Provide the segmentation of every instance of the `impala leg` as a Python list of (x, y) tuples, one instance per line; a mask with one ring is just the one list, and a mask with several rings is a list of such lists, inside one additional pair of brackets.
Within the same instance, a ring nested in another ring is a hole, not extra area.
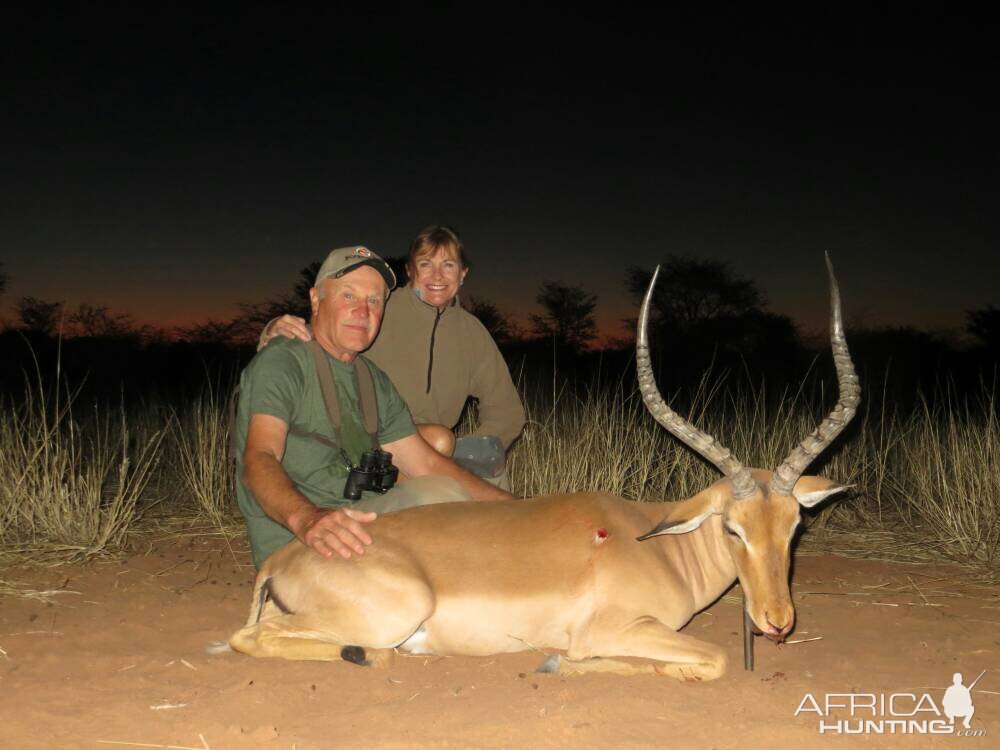
[[(717, 646), (677, 632), (653, 618), (642, 618), (622, 630), (606, 631), (595, 624), (589, 630), (579, 646), (572, 644), (565, 659), (560, 660), (557, 670), (560, 674), (578, 674), (588, 672), (610, 672), (627, 675), (656, 673), (669, 676), (682, 681), (708, 681), (722, 676), (726, 669), (726, 654)], [(609, 658), (586, 658), (591, 657), (617, 656), (636, 657), (654, 660), (654, 663), (633, 664)]]
[(656, 674), (656, 668), (651, 663), (635, 664), (615, 659), (596, 657), (584, 660), (576, 660), (557, 655), (551, 655), (535, 671), (542, 673), (556, 673), (564, 676), (597, 673), (609, 673), (627, 676), (642, 674)]
[(254, 657), (272, 657), (293, 660), (334, 661), (346, 660), (367, 666), (386, 667), (390, 665), (395, 652), (392, 648), (373, 649), (354, 646), (351, 642), (337, 635), (337, 624), (310, 615), (286, 614), (246, 626), (234, 634), (229, 640), (231, 647), (235, 650)]

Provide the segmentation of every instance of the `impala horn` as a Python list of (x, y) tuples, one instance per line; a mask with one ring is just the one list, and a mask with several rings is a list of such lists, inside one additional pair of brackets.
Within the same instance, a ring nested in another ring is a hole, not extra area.
[(669, 408), (658, 391), (651, 365), (647, 330), (650, 304), (660, 268), (657, 266), (643, 300), (639, 316), (636, 352), (638, 382), (644, 403), (654, 419), (678, 439), (717, 467), (732, 482), (734, 498), (738, 500), (750, 497), (756, 490), (756, 485), (748, 469), (735, 459), (727, 448), (716, 441), (713, 436), (699, 429)]
[(794, 486), (805, 470), (832, 442), (843, 430), (855, 414), (861, 399), (859, 382), (847, 346), (843, 328), (839, 290), (830, 258), (827, 253), (825, 257), (829, 277), (831, 301), (831, 341), (833, 356), (839, 384), (839, 400), (825, 420), (793, 450), (773, 474), (768, 489), (773, 493), (790, 494)]

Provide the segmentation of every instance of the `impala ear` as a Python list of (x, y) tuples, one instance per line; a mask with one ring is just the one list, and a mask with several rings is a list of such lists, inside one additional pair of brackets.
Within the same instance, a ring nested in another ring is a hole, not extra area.
[(686, 520), (672, 521), (666, 518), (649, 532), (641, 536), (637, 537), (637, 541), (642, 541), (656, 536), (668, 534), (683, 534), (697, 529), (712, 513), (707, 512)]
[(813, 476), (803, 476), (796, 483), (793, 488), (792, 494), (801, 505), (806, 508), (811, 508), (832, 495), (849, 489), (852, 485), (841, 485), (823, 477)]
[(724, 496), (720, 490), (714, 486), (686, 500), (674, 504), (667, 516), (655, 527), (644, 535), (637, 537), (637, 541), (642, 541), (652, 537), (668, 534), (680, 534), (687, 533), (696, 529), (710, 516), (722, 512)]

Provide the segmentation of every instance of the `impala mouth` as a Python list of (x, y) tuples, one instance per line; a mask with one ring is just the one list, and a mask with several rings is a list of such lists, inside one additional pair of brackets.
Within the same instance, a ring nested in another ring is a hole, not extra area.
[(775, 630), (771, 631), (763, 632), (763, 635), (776, 644), (780, 644), (784, 642), (787, 636), (787, 632), (783, 632)]
[(783, 643), (793, 628), (794, 624), (793, 620), (782, 626), (778, 626), (770, 622), (765, 613), (765, 620), (768, 626), (761, 631), (763, 635), (777, 644)]
[[(793, 629), (795, 620), (794, 614), (782, 625), (778, 625), (772, 622), (766, 610), (759, 615), (753, 614), (754, 610), (751, 606), (748, 610), (751, 614), (750, 619), (752, 626), (752, 631), (754, 635), (763, 636), (777, 644), (783, 643)], [(764, 625), (759, 624), (762, 621)]]

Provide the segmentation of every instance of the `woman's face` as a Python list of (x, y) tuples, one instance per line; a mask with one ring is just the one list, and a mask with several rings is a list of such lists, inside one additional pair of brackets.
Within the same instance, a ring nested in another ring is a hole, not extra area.
[(412, 284), (419, 298), (428, 304), (441, 308), (450, 304), (457, 294), (459, 288), (469, 269), (463, 269), (454, 250), (448, 247), (440, 247), (432, 254), (419, 257), (410, 270), (413, 275)]

